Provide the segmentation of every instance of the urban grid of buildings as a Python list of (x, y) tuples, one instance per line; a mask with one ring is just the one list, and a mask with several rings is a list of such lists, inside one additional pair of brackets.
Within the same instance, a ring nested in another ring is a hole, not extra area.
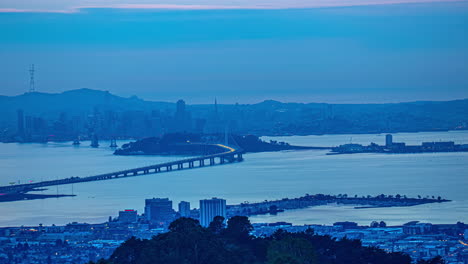
[[(70, 115), (64, 112), (59, 113), (58, 118), (50, 118), (32, 113), (27, 113), (22, 109), (17, 109), (16, 114), (16, 128), (9, 127), (3, 131), (0, 130), (0, 140), (4, 142), (36, 142), (59, 141), (72, 141), (104, 139), (108, 140), (149, 137), (169, 133), (186, 132), (203, 134), (204, 133), (224, 133), (227, 123), (221, 119), (216, 100), (214, 105), (205, 118), (192, 118), (191, 112), (186, 109), (186, 104), (184, 100), (178, 100), (175, 106), (175, 110), (168, 108), (149, 111), (125, 111), (103, 110), (96, 107), (93, 112), (88, 114), (80, 113)], [(228, 122), (231, 130), (238, 131), (238, 122), (234, 119)]]
[[(128, 238), (133, 237), (144, 239), (149, 239), (158, 234), (166, 232), (170, 223), (180, 217), (190, 217), (199, 220), (202, 226), (207, 227), (216, 216), (221, 216), (226, 219), (235, 215), (235, 210), (226, 205), (226, 200), (218, 198), (200, 200), (199, 209), (190, 209), (190, 202), (182, 201), (178, 204), (178, 211), (173, 210), (173, 202), (167, 198), (153, 198), (145, 200), (144, 214), (138, 214), (137, 210), (129, 209), (119, 211), (117, 218), (109, 217), (108, 221), (102, 224), (70, 223), (64, 226), (45, 226), (41, 225), (35, 226), (8, 227), (0, 228), (0, 264), (51, 264), (62, 264), (83, 263), (109, 257), (116, 248)], [(400, 226), (387, 226), (385, 222), (373, 222), (368, 226), (361, 226), (353, 222), (338, 222), (331, 225), (294, 225), (285, 222), (253, 224), (254, 228), (251, 234), (255, 236), (269, 236), (279, 229), (291, 232), (301, 232), (311, 228), (316, 234), (327, 235), (337, 238), (359, 239), (363, 246), (372, 246), (381, 248), (389, 252), (403, 252), (409, 255), (416, 261), (420, 259), (428, 259), (438, 256), (442, 256), (448, 264), (468, 264), (468, 244), (463, 241), (468, 241), (468, 226), (463, 223), (440, 225), (428, 223), (410, 222)]]

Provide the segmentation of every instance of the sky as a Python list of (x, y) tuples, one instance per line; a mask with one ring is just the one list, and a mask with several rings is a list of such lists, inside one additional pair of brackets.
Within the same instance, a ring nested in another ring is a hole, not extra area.
[(35, 63), (35, 79), (37, 92), (55, 92), (83, 88), (106, 90), (121, 96), (137, 96), (148, 100), (173, 101), (182, 98), (189, 103), (211, 103), (215, 97), (222, 103), (253, 103), (269, 99), (287, 102), (375, 103), (425, 100), (447, 100), (468, 98), (468, 1), (382, 0), (260, 0), (214, 1), (172, 0), (168, 2), (157, 0), (136, 1), (114, 0), (0, 0), (0, 95), (15, 95), (25, 93), (29, 88), (29, 65)]

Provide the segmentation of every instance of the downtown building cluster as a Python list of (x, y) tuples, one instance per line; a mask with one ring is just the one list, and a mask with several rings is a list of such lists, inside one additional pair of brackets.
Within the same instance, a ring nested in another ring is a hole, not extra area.
[[(108, 258), (118, 246), (131, 237), (150, 239), (154, 236), (166, 232), (171, 222), (180, 217), (190, 217), (198, 220), (202, 226), (207, 227), (216, 216), (227, 218), (234, 216), (237, 209), (231, 206), (226, 206), (226, 200), (218, 198), (200, 200), (199, 209), (191, 209), (189, 202), (183, 201), (178, 203), (176, 212), (173, 208), (173, 202), (167, 198), (153, 198), (145, 200), (144, 214), (138, 214), (137, 210), (129, 209), (120, 211), (117, 217), (109, 217), (109, 221), (99, 224), (92, 224), (72, 222), (64, 226), (28, 226), (0, 228), (0, 264), (60, 264), (85, 263), (103, 258)], [(412, 222), (399, 226), (388, 226), (383, 222), (373, 222), (368, 226), (361, 226), (353, 222), (338, 222), (332, 225), (302, 225), (298, 226), (283, 222), (273, 223), (255, 223), (251, 236), (268, 236), (280, 229), (290, 232), (302, 232), (308, 229), (313, 229), (316, 234), (332, 236), (337, 239), (359, 239), (363, 246), (377, 247), (390, 252), (403, 252), (409, 255), (416, 261), (420, 259), (428, 259), (438, 256), (442, 256), (448, 264), (468, 264), (468, 245), (463, 241), (468, 241), (468, 225), (461, 223), (449, 225), (438, 225), (427, 223)]]

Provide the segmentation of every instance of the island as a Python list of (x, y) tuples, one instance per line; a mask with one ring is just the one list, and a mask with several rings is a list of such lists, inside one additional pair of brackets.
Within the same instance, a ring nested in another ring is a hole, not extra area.
[(249, 216), (267, 214), (275, 214), (288, 210), (301, 209), (309, 207), (331, 204), (348, 205), (354, 205), (356, 210), (357, 209), (391, 207), (405, 207), (433, 203), (438, 203), (449, 202), (452, 200), (443, 199), (442, 197), (428, 196), (424, 197), (420, 196), (416, 198), (398, 194), (394, 195), (388, 195), (382, 194), (374, 196), (369, 195), (363, 196), (342, 194), (336, 195), (319, 194), (311, 195), (307, 194), (303, 196), (295, 198), (285, 198), (277, 200), (259, 202), (253, 203), (246, 202), (239, 204), (227, 206), (227, 212), (228, 216), (240, 215), (245, 216)]
[(272, 141), (267, 142), (254, 135), (247, 135), (243, 136), (237, 135), (230, 135), (228, 140), (224, 140), (223, 135), (215, 134), (174, 133), (169, 133), (159, 137), (152, 137), (146, 138), (125, 144), (120, 148), (116, 149), (114, 155), (204, 155), (221, 152), (222, 148), (216, 143), (227, 141), (236, 145), (245, 152), (264, 152), (273, 151), (296, 150), (321, 149), (332, 149), (330, 147), (295, 146), (284, 142)]

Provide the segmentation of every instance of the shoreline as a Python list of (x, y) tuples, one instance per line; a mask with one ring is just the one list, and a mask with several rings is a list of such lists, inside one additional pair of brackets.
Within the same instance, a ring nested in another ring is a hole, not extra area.
[(275, 214), (289, 210), (301, 209), (329, 204), (352, 205), (356, 205), (355, 209), (383, 208), (396, 207), (406, 207), (434, 203), (439, 203), (450, 202), (453, 200), (444, 199), (440, 197), (434, 198), (420, 197), (422, 198), (409, 198), (403, 195), (385, 195), (383, 194), (375, 196), (353, 197), (349, 197), (346, 195), (330, 195), (320, 194), (310, 195), (306, 194), (305, 196), (294, 198), (285, 198), (277, 200), (252, 203), (244, 203), (233, 205), (227, 205), (227, 215), (238, 215), (249, 216), (269, 214)]
[[(283, 134), (273, 134), (255, 135), (261, 138), (262, 137), (296, 137), (319, 136), (325, 136), (344, 135), (342, 136), (351, 135), (382, 135), (390, 133), (396, 134), (403, 133), (409, 133), (413, 134), (420, 133), (426, 133), (449, 132), (464, 132), (468, 131), (468, 127), (467, 129), (432, 130), (405, 131), (398, 131), (364, 132), (357, 132), (335, 133), (328, 133), (294, 134), (287, 133)], [(6, 143), (4, 144), (13, 143), (46, 143), (50, 142), (57, 143), (73, 142), (76, 138), (68, 138), (63, 140), (31, 141), (20, 141), (16, 140), (6, 141), (1, 141), (0, 143)], [(116, 138), (116, 140), (140, 140), (144, 138)], [(108, 137), (100, 138), (100, 141), (109, 141), (115, 138)], [(91, 141), (91, 139), (86, 139), (82, 141)], [(329, 148), (328, 146), (323, 148)]]

